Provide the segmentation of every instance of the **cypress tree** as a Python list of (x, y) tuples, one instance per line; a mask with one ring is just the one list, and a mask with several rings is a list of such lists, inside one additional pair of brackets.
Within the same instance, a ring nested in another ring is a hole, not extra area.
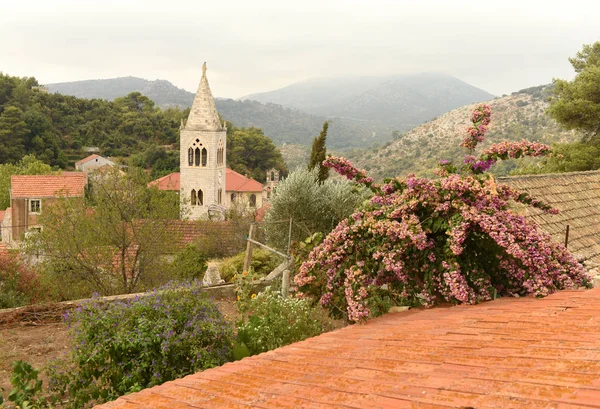
[(318, 166), (318, 179), (320, 183), (324, 182), (328, 178), (329, 174), (329, 169), (323, 166), (322, 163), (326, 158), (327, 154), (326, 147), (326, 141), (328, 126), (328, 121), (324, 121), (323, 128), (319, 136), (314, 138), (311, 153), (310, 160), (308, 168), (312, 169)]

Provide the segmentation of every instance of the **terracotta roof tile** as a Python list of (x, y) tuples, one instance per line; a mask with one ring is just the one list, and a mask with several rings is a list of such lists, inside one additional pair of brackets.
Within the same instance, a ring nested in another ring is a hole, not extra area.
[(526, 192), (535, 197), (560, 210), (560, 215), (550, 215), (533, 208), (520, 208), (524, 215), (534, 221), (543, 230), (552, 236), (555, 241), (564, 243), (566, 228), (569, 224), (569, 235), (568, 248), (571, 252), (585, 255), (595, 262), (600, 262), (600, 199), (600, 171), (536, 175), (499, 178), (499, 182), (507, 184), (513, 188)]
[[(255, 180), (246, 177), (228, 168), (226, 170), (226, 192), (262, 192), (263, 185)], [(161, 190), (167, 190), (180, 191), (180, 172), (174, 172), (148, 183), (148, 186), (155, 186)]]
[(247, 177), (228, 168), (226, 170), (226, 191), (239, 192), (262, 192), (263, 185), (255, 180)]
[(25, 198), (34, 197), (34, 198), (63, 196), (72, 197), (83, 196), (87, 178), (86, 174), (82, 172), (70, 172), (66, 174), (56, 175), (11, 175), (11, 198)]
[(179, 192), (180, 190), (180, 172), (174, 172), (158, 179), (152, 181), (147, 184), (148, 187), (156, 187), (160, 190), (176, 191)]
[(505, 298), (473, 306), (460, 306), (391, 314), (374, 319), (363, 325), (354, 325), (262, 354), (211, 369), (129, 395), (99, 407), (117, 409), (177, 407), (228, 408), (435, 408), (443, 409), (463, 408), (600, 408), (600, 288), (587, 291), (563, 291), (544, 298)]
[(84, 164), (85, 163), (96, 158), (100, 157), (101, 156), (97, 154), (93, 154), (89, 156), (76, 162), (76, 165)]

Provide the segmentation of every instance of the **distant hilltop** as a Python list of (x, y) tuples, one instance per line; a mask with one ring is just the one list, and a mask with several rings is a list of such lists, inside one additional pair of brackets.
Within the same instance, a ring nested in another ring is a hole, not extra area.
[[(460, 163), (466, 151), (458, 146), (465, 135), (471, 113), (477, 104), (469, 104), (446, 113), (433, 120), (416, 127), (405, 133), (396, 133), (394, 140), (373, 148), (362, 149), (351, 152), (348, 156), (358, 166), (364, 168), (373, 176), (378, 179), (411, 173), (429, 176), (442, 158)], [(548, 105), (548, 97), (551, 93), (551, 84), (524, 89), (507, 96), (499, 97), (487, 102), (492, 107), (492, 120), (482, 148), (504, 140), (519, 141), (523, 139), (550, 144), (556, 142), (571, 142), (577, 140), (582, 136), (578, 132), (563, 130), (546, 112)], [(491, 170), (495, 173), (501, 175), (507, 174), (516, 164), (512, 160), (498, 163)]]
[[(341, 149), (365, 147), (377, 142), (389, 141), (394, 131), (406, 131), (448, 111), (469, 103), (489, 100), (494, 96), (449, 75), (430, 73), (381, 77), (362, 77), (327, 79), (313, 79), (301, 82), (273, 91), (249, 95), (238, 100), (216, 98), (217, 109), (223, 117), (238, 126), (255, 126), (260, 128), (278, 144), (310, 145), (326, 119), (331, 121), (328, 145), (335, 149)], [(47, 84), (49, 91), (85, 98), (98, 98), (110, 100), (138, 91), (153, 100), (161, 108), (187, 108), (192, 104), (194, 94), (178, 87), (165, 80), (151, 81), (136, 76)]]

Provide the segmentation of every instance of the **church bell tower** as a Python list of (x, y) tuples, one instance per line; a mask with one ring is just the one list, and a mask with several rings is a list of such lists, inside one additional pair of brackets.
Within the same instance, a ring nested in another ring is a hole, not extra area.
[(180, 132), (180, 209), (183, 217), (195, 220), (208, 217), (209, 209), (223, 209), (226, 202), (225, 192), (226, 186), (226, 126), (220, 121), (206, 75), (207, 68), (204, 62), (202, 69), (202, 77), (186, 123), (181, 125)]

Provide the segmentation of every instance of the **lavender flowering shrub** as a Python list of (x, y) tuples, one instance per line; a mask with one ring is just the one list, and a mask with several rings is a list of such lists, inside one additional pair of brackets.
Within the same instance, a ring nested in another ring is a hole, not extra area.
[(146, 388), (202, 370), (221, 365), (230, 360), (233, 342), (233, 328), (222, 315), (213, 302), (200, 291), (199, 286), (176, 287), (172, 285), (160, 289), (150, 295), (123, 302), (104, 303), (94, 300), (79, 307), (66, 317), (73, 349), (68, 359), (54, 363), (49, 371), (50, 389), (61, 394), (67, 401), (67, 407), (80, 408), (115, 399), (119, 396)]
[(335, 315), (346, 315), (350, 321), (360, 321), (382, 312), (376, 300), (387, 298), (400, 305), (431, 305), (441, 301), (456, 303), (474, 303), (492, 298), (496, 295), (527, 295), (544, 296), (556, 290), (581, 286), (590, 286), (590, 279), (584, 272), (582, 267), (563, 246), (554, 242), (534, 224), (510, 210), (510, 202), (518, 202), (555, 215), (557, 211), (527, 194), (496, 183), (491, 175), (485, 172), (498, 160), (551, 154), (551, 148), (545, 145), (524, 141), (515, 143), (505, 142), (491, 146), (478, 156), (474, 155), (477, 144), (483, 140), (491, 118), (491, 109), (483, 104), (474, 111), (471, 119), (473, 123), (461, 145), (469, 150), (462, 164), (457, 166), (448, 161), (440, 162), (439, 179), (431, 180), (410, 175), (405, 178), (388, 179), (379, 186), (362, 170), (357, 169), (344, 158), (329, 157), (324, 163), (346, 177), (370, 188), (374, 194), (369, 203), (344, 220), (312, 251), (295, 278), (299, 296), (308, 296), (318, 301)]

